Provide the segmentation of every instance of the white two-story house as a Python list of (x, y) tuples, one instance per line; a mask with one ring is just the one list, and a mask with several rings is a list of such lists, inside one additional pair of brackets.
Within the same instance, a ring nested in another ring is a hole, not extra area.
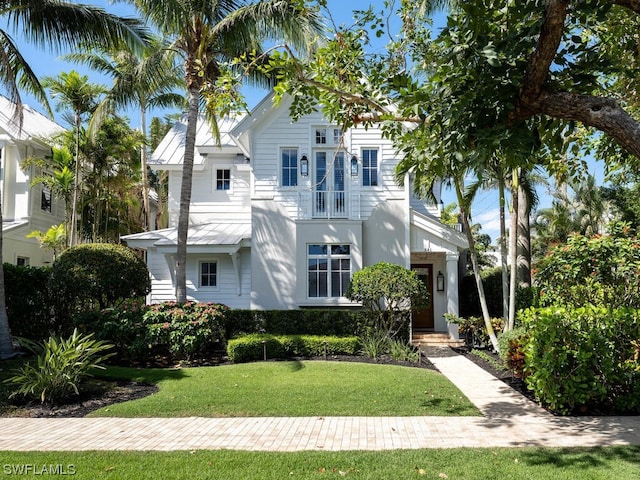
[[(438, 204), (425, 203), (412, 196), (409, 181), (400, 187), (393, 179), (398, 156), (391, 142), (383, 138), (379, 129), (352, 128), (344, 132), (337, 126), (328, 124), (319, 112), (292, 123), (287, 102), (275, 108), (269, 95), (250, 114), (222, 121), (220, 125), (220, 146), (216, 145), (205, 122), (201, 119), (198, 127), (188, 241), (187, 284), (189, 299), (220, 302), (233, 308), (256, 309), (290, 309), (316, 307), (358, 307), (344, 296), (352, 274), (366, 266), (383, 261), (395, 263), (416, 270), (429, 287), (433, 300), (430, 307), (414, 315), (413, 330), (449, 332), (443, 314), (458, 312), (459, 257), (468, 246), (462, 234), (440, 222)], [(152, 281), (151, 304), (175, 299), (174, 266), (182, 164), (184, 152), (185, 119), (174, 126), (152, 155), (151, 168), (169, 170), (169, 228), (123, 237), (129, 246), (145, 250)]]
[(14, 116), (15, 104), (0, 95), (0, 191), (2, 206), (2, 227), (3, 241), (2, 254), (4, 262), (22, 265), (40, 266), (50, 264), (53, 260), (53, 253), (41, 248), (37, 239), (25, 237), (35, 229), (45, 233), (50, 227), (64, 222), (65, 214), (64, 201), (54, 197), (49, 189), (41, 184), (32, 186), (32, 179), (44, 173), (34, 166), (25, 166), (25, 160), (31, 157), (44, 158), (51, 156), (50, 140), (56, 135), (63, 132), (63, 128), (27, 105), (23, 106), (23, 123), (21, 129)]

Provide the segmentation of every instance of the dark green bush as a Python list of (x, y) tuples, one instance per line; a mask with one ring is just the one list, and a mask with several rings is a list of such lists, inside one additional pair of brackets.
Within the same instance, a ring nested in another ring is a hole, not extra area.
[[(500, 267), (487, 269), (482, 271), (481, 275), (489, 313), (491, 317), (502, 317), (503, 313), (502, 288), (502, 271)], [(480, 317), (482, 316), (476, 282), (473, 275), (468, 275), (463, 277), (460, 286), (460, 302), (459, 315), (462, 317)]]
[(266, 351), (267, 359), (280, 359), (296, 357), (305, 357), (342, 354), (353, 355), (359, 351), (360, 345), (359, 338), (354, 336), (346, 337), (303, 335), (285, 335), (252, 334), (229, 340), (227, 346), (227, 354), (230, 360), (236, 363), (263, 360)]
[(143, 297), (150, 291), (150, 280), (147, 268), (143, 260), (131, 249), (122, 245), (110, 244), (84, 244), (65, 250), (57, 259), (52, 268), (52, 290), (57, 297), (68, 306), (70, 317), (80, 312), (117, 306), (117, 304), (127, 299)]
[(529, 335), (525, 348), (525, 377), (527, 384), (539, 400), (548, 405), (552, 410), (563, 413), (600, 408), (632, 413), (640, 413), (640, 311), (628, 308), (610, 309), (602, 307), (587, 306), (579, 308), (555, 307), (530, 309), (521, 313), (523, 324)]
[[(297, 310), (231, 310), (226, 313), (223, 326), (224, 336), (227, 339), (235, 337), (241, 334), (256, 333), (263, 333), (291, 335), (299, 334), (345, 336), (362, 334), (373, 327), (376, 317), (375, 313), (362, 310), (325, 309), (299, 309)], [(403, 338), (409, 339), (408, 322), (400, 335)]]
[(178, 359), (188, 359), (205, 356), (216, 348), (222, 348), (224, 344), (220, 324), (229, 309), (223, 304), (188, 302), (181, 304), (170, 302), (152, 305), (143, 316), (143, 322), (147, 328), (149, 344), (156, 347), (166, 347), (173, 358)]
[(229, 309), (221, 304), (189, 302), (182, 304), (170, 302), (148, 306), (140, 305), (133, 301), (124, 304), (117, 308), (110, 308), (97, 312), (89, 312), (78, 317), (78, 324), (88, 331), (95, 332), (97, 338), (110, 341), (114, 344), (121, 359), (130, 359), (139, 360), (156, 355), (168, 355), (174, 360), (205, 358), (211, 353), (224, 348), (221, 324)]
[(149, 307), (137, 301), (133, 300), (114, 308), (108, 308), (100, 311), (94, 310), (82, 313), (75, 318), (76, 324), (81, 330), (94, 333), (96, 338), (107, 341), (113, 344), (119, 360), (141, 360), (154, 353), (151, 348), (148, 332), (148, 327), (144, 322), (143, 318)]
[(70, 322), (62, 322), (56, 312), (55, 306), (56, 302), (50, 293), (49, 286), (51, 267), (29, 267), (4, 264), (5, 298), (10, 327), (12, 335), (38, 341), (46, 340), (50, 335), (67, 335), (71, 333), (72, 329)]

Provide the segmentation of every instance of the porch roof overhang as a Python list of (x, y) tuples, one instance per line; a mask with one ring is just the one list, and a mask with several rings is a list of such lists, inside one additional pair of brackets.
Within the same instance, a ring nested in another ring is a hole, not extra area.
[(437, 218), (423, 214), (411, 209), (410, 213), (411, 231), (411, 243), (410, 248), (411, 252), (423, 252), (427, 251), (440, 252), (458, 252), (463, 251), (469, 248), (467, 240), (464, 234), (448, 226), (441, 223)]
[[(187, 254), (216, 253), (235, 253), (244, 247), (250, 247), (251, 235), (251, 227), (250, 223), (222, 224), (209, 223), (190, 226), (188, 230), (187, 239)], [(166, 254), (175, 254), (177, 245), (177, 228), (173, 227), (164, 229), (123, 236), (122, 238), (130, 247), (144, 249), (155, 248), (160, 252)]]
[(2, 230), (3, 232), (7, 232), (15, 230), (19, 228), (28, 226), (29, 222), (28, 220), (15, 220), (13, 221), (3, 221), (2, 224)]

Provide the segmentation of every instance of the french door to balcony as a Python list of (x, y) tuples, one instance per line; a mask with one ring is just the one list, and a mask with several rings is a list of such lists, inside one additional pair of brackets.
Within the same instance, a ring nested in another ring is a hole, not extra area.
[(344, 152), (336, 152), (333, 150), (320, 150), (314, 152), (314, 187), (313, 191), (314, 199), (313, 201), (314, 217), (335, 218), (343, 218), (348, 216), (347, 207), (345, 172), (345, 157)]

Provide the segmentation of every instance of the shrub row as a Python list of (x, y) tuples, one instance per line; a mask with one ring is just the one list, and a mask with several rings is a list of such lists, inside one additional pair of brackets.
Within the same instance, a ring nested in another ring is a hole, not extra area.
[[(275, 310), (238, 310), (229, 310), (225, 316), (223, 332), (225, 338), (229, 339), (242, 334), (257, 333), (266, 333), (278, 335), (331, 335), (338, 336), (359, 335), (365, 333), (373, 327), (376, 317), (374, 312), (359, 310), (323, 309)], [(404, 329), (402, 335), (408, 337), (408, 324)]]
[(328, 355), (355, 355), (360, 349), (360, 342), (357, 336), (340, 337), (334, 336), (304, 335), (285, 335), (249, 334), (228, 341), (227, 348), (227, 354), (230, 360), (237, 363), (262, 360), (266, 357), (279, 359), (297, 357), (306, 357)]
[(78, 324), (85, 330), (95, 332), (96, 338), (112, 342), (116, 348), (120, 357), (128, 359), (142, 359), (150, 355), (167, 355), (176, 360), (206, 356), (216, 349), (223, 349), (222, 323), (229, 308), (220, 304), (188, 302), (184, 304), (170, 302), (149, 306), (139, 305), (135, 302), (130, 302), (118, 308), (110, 308), (97, 312), (89, 312), (78, 317)]
[[(609, 309), (603, 307), (589, 306), (575, 308), (558, 306), (525, 310), (519, 315), (527, 335), (518, 337), (523, 344), (524, 362), (523, 371), (526, 383), (540, 401), (548, 405), (552, 410), (563, 414), (595, 409), (612, 409), (619, 412), (640, 412), (640, 310), (627, 308)], [(511, 344), (516, 345), (513, 338)]]

